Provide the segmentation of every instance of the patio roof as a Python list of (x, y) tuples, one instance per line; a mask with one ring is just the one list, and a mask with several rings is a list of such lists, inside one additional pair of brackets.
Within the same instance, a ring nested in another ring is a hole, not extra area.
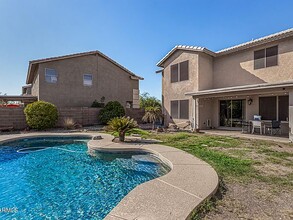
[(206, 90), (199, 91), (195, 92), (191, 92), (185, 93), (185, 95), (190, 96), (197, 98), (206, 97), (204, 98), (215, 97), (234, 95), (247, 95), (258, 94), (263, 93), (261, 94), (276, 92), (286, 92), (288, 88), (293, 88), (293, 81), (286, 81), (288, 82), (272, 83), (265, 83), (259, 84), (249, 85), (230, 87), (221, 88)]
[(38, 99), (38, 97), (29, 95), (12, 96), (5, 95), (4, 96), (0, 96), (0, 100), (7, 101), (14, 101), (29, 102), (37, 101)]

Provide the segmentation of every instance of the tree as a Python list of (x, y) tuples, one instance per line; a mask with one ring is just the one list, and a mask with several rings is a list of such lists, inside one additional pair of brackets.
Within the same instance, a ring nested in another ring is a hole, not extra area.
[(161, 101), (155, 97), (154, 96), (150, 96), (150, 94), (146, 92), (140, 95), (140, 108), (146, 109), (148, 107), (160, 107), (161, 109)]
[(107, 130), (111, 131), (118, 132), (119, 138), (120, 141), (124, 142), (125, 140), (125, 136), (126, 132), (128, 132), (137, 127), (138, 127), (137, 122), (129, 117), (128, 117), (122, 116), (124, 117), (116, 117), (112, 119), (108, 122), (108, 125)]
[(154, 131), (155, 127), (155, 123), (156, 121), (161, 119), (162, 118), (162, 114), (161, 107), (155, 106), (149, 106), (151, 107), (146, 107), (145, 110), (145, 114), (142, 119), (145, 122), (149, 122), (153, 124), (152, 130), (153, 129)]
[(112, 119), (116, 117), (120, 117), (125, 115), (125, 111), (122, 105), (117, 101), (111, 101), (107, 103), (104, 108), (101, 109), (99, 113), (98, 118), (101, 123), (106, 124)]

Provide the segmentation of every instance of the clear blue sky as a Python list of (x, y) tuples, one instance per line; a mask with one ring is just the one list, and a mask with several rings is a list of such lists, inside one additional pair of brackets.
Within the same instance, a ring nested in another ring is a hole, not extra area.
[(99, 50), (109, 56), (135, 73), (145, 78), (140, 84), (141, 93), (146, 91), (155, 96), (161, 98), (161, 76), (154, 73), (157, 69), (156, 64), (171, 48), (178, 44), (203, 46), (213, 50), (217, 50), (231, 46), (293, 27), (293, 1), (247, 0), (243, 1), (181, 0), (176, 1), (166, 0), (106, 0), (102, 1), (92, 0), (37, 0), (33, 1), (7, 0), (0, 0), (0, 92), (12, 95), (21, 93), (21, 86), (25, 84), (28, 62), (30, 60), (93, 50)]

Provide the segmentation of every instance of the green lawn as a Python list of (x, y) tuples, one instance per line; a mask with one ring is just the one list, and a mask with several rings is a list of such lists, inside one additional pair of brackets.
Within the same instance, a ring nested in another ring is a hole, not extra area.
[[(227, 190), (227, 195), (220, 199), (214, 197), (210, 200), (205, 202), (195, 213), (192, 219), (199, 219), (203, 218), (212, 219), (216, 218), (233, 219), (238, 215), (242, 215), (248, 218), (259, 218), (262, 214), (262, 209), (266, 211), (266, 216), (274, 216), (273, 218), (285, 218), (292, 216), (290, 204), (286, 209), (288, 201), (285, 200), (292, 197), (293, 187), (293, 145), (271, 142), (255, 140), (235, 138), (220, 136), (214, 136), (202, 134), (196, 134), (184, 132), (176, 133), (157, 133), (143, 134), (143, 137), (155, 139), (162, 141), (162, 144), (181, 149), (205, 161), (214, 167), (220, 178), (220, 184), (219, 193), (222, 194)], [(278, 207), (283, 207), (287, 210), (278, 213), (273, 210), (281, 208)], [(254, 203), (263, 208), (256, 210)], [(240, 192), (245, 188), (245, 196)], [(241, 199), (237, 193), (240, 194)]]
[(293, 167), (292, 157), (293, 159), (293, 153), (285, 152), (278, 152), (270, 147), (277, 145), (274, 143), (262, 141), (241, 139), (221, 136), (212, 136), (200, 134), (194, 134), (182, 132), (180, 133), (174, 133), (150, 134), (149, 137), (163, 141), (163, 144), (181, 149), (197, 157), (202, 159), (212, 165), (221, 178), (237, 181), (245, 182), (257, 179), (272, 184), (280, 184), (293, 187), (293, 176), (289, 171), (287, 175), (278, 175), (263, 173), (260, 171), (259, 167), (268, 163), (282, 165), (289, 169)]

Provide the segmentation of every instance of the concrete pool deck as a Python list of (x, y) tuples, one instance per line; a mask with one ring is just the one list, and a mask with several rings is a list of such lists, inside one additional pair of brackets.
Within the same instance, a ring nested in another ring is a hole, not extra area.
[(111, 212), (107, 215), (105, 219), (110, 220), (133, 219), (150, 220), (161, 219), (159, 220), (170, 219), (186, 219), (190, 218), (193, 211), (198, 206), (204, 201), (215, 193), (218, 187), (218, 176), (214, 169), (207, 163), (179, 149), (158, 144), (146, 143), (116, 143), (112, 142), (113, 136), (107, 134), (87, 132), (88, 133), (35, 133), (8, 135), (0, 135), (0, 142), (13, 139), (34, 137), (59, 136), (72, 136), (83, 135), (94, 136), (101, 135), (103, 139), (99, 140), (91, 140), (88, 142), (89, 152), (104, 151), (110, 152), (125, 151), (141, 151), (153, 153), (171, 168), (170, 172), (165, 175), (139, 185), (127, 194)]

